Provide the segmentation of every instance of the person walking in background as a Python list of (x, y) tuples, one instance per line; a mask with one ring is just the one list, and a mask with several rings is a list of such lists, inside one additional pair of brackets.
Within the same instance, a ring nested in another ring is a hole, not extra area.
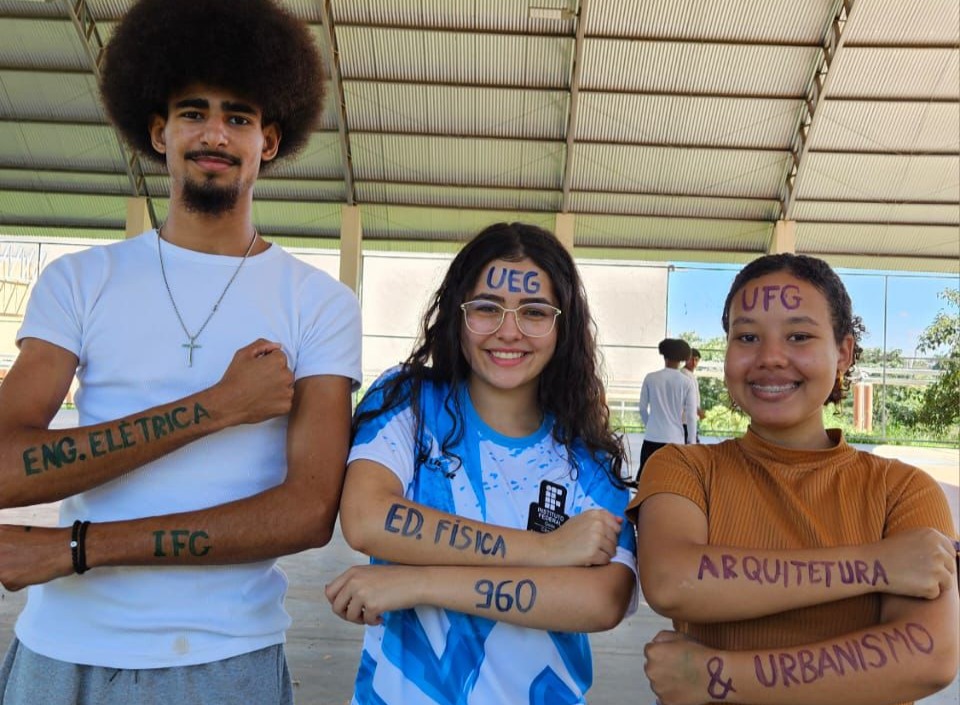
[[(269, 0), (140, 0), (120, 20), (106, 50), (101, 89), (108, 114), (132, 147), (170, 172), (170, 201), (164, 226), (134, 238), (62, 257), (42, 271), (18, 334), (19, 356), (0, 388), (0, 499), (5, 508), (60, 500), (60, 528), (0, 526), (0, 580), (8, 590), (31, 586), (8, 656), (0, 669), (0, 699), (5, 705), (290, 704), (294, 699), (283, 646), (290, 619), (283, 607), (287, 581), (275, 558), (326, 544), (333, 534), (349, 441), (350, 392), (361, 380), (359, 305), (351, 290), (261, 238), (253, 222), (253, 189), (260, 170), (306, 145), (321, 110), (324, 80), (318, 48), (307, 25)], [(80, 385), (76, 400), (81, 428), (48, 430), (76, 372)]]
[[(685, 364), (679, 370), (693, 380), (696, 394), (696, 414), (698, 422), (704, 420), (705, 414), (701, 406), (701, 401), (699, 385), (695, 375), (695, 371), (700, 361), (701, 357), (700, 351), (695, 348), (691, 348), (691, 353)], [(684, 438), (684, 443), (700, 443), (699, 434), (697, 431), (691, 439), (688, 430), (688, 426), (686, 416), (686, 412), (684, 412), (683, 420)]]
[(694, 704), (721, 701), (760, 705), (813, 705), (842, 702), (848, 705), (886, 705), (915, 701), (951, 684), (958, 667), (958, 599), (955, 530), (946, 498), (936, 481), (918, 468), (852, 448), (839, 429), (824, 429), (823, 406), (841, 401), (859, 355), (863, 326), (839, 277), (822, 259), (780, 253), (752, 261), (736, 276), (723, 307), (722, 324), (727, 336), (725, 382), (733, 400), (751, 420), (745, 436), (714, 445), (671, 446), (650, 459), (629, 510), (639, 534), (638, 563), (644, 597), (657, 612), (673, 619), (675, 631), (662, 631), (645, 648), (645, 671), (660, 704)]
[[(639, 410), (645, 429), (636, 479), (638, 482), (645, 465), (651, 455), (668, 443), (686, 444), (688, 429), (692, 440), (697, 437), (697, 408), (698, 394), (695, 380), (678, 370), (690, 358), (691, 348), (685, 340), (666, 338), (659, 343), (658, 351), (664, 358), (664, 368), (646, 375), (643, 381), (639, 402)], [(683, 421), (685, 417), (691, 420), (685, 428)]]
[(581, 703), (593, 680), (588, 633), (617, 626), (636, 595), (634, 534), (622, 517), (629, 493), (619, 476), (625, 453), (620, 438), (611, 431), (600, 378), (592, 319), (573, 258), (551, 232), (515, 222), (487, 227), (456, 255), (424, 318), (421, 343), (403, 365), (384, 374), (371, 388), (357, 410), (341, 513), (343, 533), (350, 546), (372, 557), (372, 565), (352, 567), (327, 585), (327, 596), (336, 615), (367, 627), (353, 701), (355, 705), (456, 705)]

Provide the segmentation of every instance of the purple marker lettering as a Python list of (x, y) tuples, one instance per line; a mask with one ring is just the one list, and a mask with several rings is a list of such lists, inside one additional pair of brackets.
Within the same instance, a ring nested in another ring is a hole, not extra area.
[(763, 307), (765, 311), (769, 311), (769, 304), (776, 298), (776, 294), (780, 289), (780, 285), (768, 285), (763, 287)]
[(711, 576), (715, 578), (719, 578), (718, 570), (709, 557), (705, 553), (702, 556), (698, 573), (698, 580), (703, 580), (703, 576), (705, 571), (710, 573)]
[(766, 688), (774, 687), (777, 683), (777, 672), (775, 656), (772, 653), (767, 656), (770, 666), (770, 673), (769, 678), (764, 670), (763, 662), (760, 656), (754, 656), (755, 671), (758, 682)]
[[(921, 652), (925, 654), (932, 653), (934, 646), (934, 641), (932, 636), (926, 628), (917, 623), (907, 623), (905, 627), (908, 636), (916, 648)], [(918, 638), (916, 632), (920, 632), (925, 639), (921, 642)]]
[(741, 300), (743, 311), (750, 311), (754, 309), (757, 303), (758, 292), (759, 290), (756, 286), (752, 290), (753, 300), (748, 304), (747, 297), (747, 291), (745, 288), (741, 293)]
[[(792, 310), (798, 308), (802, 300), (799, 296), (799, 288), (795, 285), (785, 285), (781, 291), (780, 297), (782, 305), (787, 309)], [(796, 293), (788, 296), (788, 290), (792, 290), (798, 293)]]

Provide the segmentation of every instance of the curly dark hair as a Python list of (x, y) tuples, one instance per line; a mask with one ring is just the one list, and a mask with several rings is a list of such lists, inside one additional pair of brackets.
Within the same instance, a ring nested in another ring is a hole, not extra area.
[[(423, 318), (420, 342), (395, 376), (388, 379), (383, 386), (383, 402), (380, 408), (361, 410), (354, 419), (354, 435), (362, 422), (409, 402), (418, 416), (420, 392), (425, 381), (448, 384), (450, 388), (444, 404), (453, 421), (453, 430), (441, 443), (445, 455), (462, 437), (464, 416), (456, 389), (470, 377), (471, 369), (461, 350), (462, 313), (460, 307), (489, 263), (498, 259), (514, 262), (529, 258), (550, 277), (562, 313), (557, 322), (557, 341), (554, 354), (540, 375), (538, 389), (539, 409), (554, 416), (553, 437), (570, 451), (578, 441), (598, 460), (605, 454), (610, 460), (602, 463), (615, 484), (622, 485), (620, 472), (625, 456), (622, 438), (611, 430), (599, 367), (595, 325), (589, 311), (583, 286), (571, 255), (552, 233), (533, 225), (521, 223), (497, 223), (486, 228), (471, 240), (455, 257)], [(417, 458), (419, 466), (426, 459), (421, 449)]]
[(809, 283), (822, 293), (830, 307), (831, 321), (835, 342), (839, 343), (848, 335), (852, 336), (854, 343), (852, 363), (844, 374), (842, 379), (838, 379), (824, 404), (839, 403), (849, 389), (853, 371), (863, 351), (860, 342), (865, 329), (861, 317), (853, 314), (851, 299), (841, 279), (825, 261), (811, 256), (783, 253), (763, 256), (747, 264), (735, 277), (725, 301), (722, 316), (722, 326), (725, 333), (729, 333), (729, 312), (734, 295), (749, 282), (768, 274), (785, 271), (796, 278)]
[(277, 158), (294, 154), (305, 146), (321, 110), (325, 87), (322, 62), (316, 44), (306, 24), (271, 0), (140, 0), (125, 13), (106, 48), (99, 87), (109, 117), (132, 148), (160, 164), (165, 158), (153, 149), (148, 129), (151, 115), (166, 116), (170, 97), (195, 82), (233, 92), (261, 108), (264, 124), (278, 124), (282, 134)]

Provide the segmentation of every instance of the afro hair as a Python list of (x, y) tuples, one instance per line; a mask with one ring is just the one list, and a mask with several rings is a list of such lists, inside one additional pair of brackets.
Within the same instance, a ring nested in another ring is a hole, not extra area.
[(195, 82), (233, 92), (261, 108), (264, 124), (277, 123), (282, 135), (278, 158), (294, 154), (305, 146), (322, 108), (325, 85), (322, 59), (308, 26), (271, 0), (138, 0), (122, 18), (106, 48), (99, 86), (107, 113), (131, 147), (153, 161), (164, 163), (164, 157), (153, 149), (149, 133), (149, 119), (154, 114), (166, 116), (169, 97)]

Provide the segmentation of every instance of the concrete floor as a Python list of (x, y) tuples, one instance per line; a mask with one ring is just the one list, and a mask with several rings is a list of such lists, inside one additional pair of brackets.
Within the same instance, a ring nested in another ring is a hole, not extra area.
[[(338, 532), (328, 547), (283, 558), (281, 564), (291, 580), (286, 604), (294, 622), (288, 634), (287, 653), (293, 678), (298, 705), (344, 705), (349, 703), (360, 650), (362, 628), (342, 621), (333, 616), (323, 594), (324, 585), (349, 566), (366, 560), (346, 545)], [(658, 631), (670, 625), (642, 602), (639, 611), (611, 631), (592, 636), (595, 670), (595, 684), (588, 695), (591, 705), (620, 705), (625, 702), (650, 705), (655, 699), (643, 674), (643, 647)], [(946, 490), (956, 517), (960, 499), (960, 456), (954, 451), (885, 447), (871, 449), (883, 455), (895, 455), (924, 468), (938, 479)], [(0, 511), (0, 523), (56, 524), (56, 504)], [(0, 592), (0, 649), (9, 642), (13, 624), (23, 604), (25, 593)], [(957, 705), (960, 701), (960, 680), (959, 676), (948, 689), (922, 701), (924, 705)], [(630, 444), (638, 449), (640, 437), (630, 437)]]

